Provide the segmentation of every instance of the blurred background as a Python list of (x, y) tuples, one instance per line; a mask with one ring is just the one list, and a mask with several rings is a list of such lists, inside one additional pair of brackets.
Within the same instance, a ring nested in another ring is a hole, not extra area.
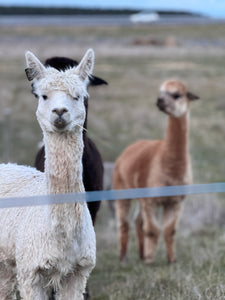
[[(102, 155), (105, 165), (105, 189), (111, 189), (111, 175), (114, 161), (124, 148), (138, 139), (163, 139), (167, 116), (159, 111), (155, 105), (159, 87), (163, 81), (172, 78), (180, 79), (186, 83), (190, 91), (200, 96), (200, 100), (192, 103), (190, 119), (190, 149), (195, 183), (207, 183), (224, 181), (225, 162), (224, 158), (225, 146), (225, 0), (166, 1), (160, 0), (144, 1), (104, 1), (92, 0), (75, 1), (63, 0), (20, 1), (0, 0), (0, 161), (30, 165), (34, 165), (35, 156), (43, 136), (35, 117), (37, 101), (31, 93), (31, 87), (25, 76), (25, 51), (30, 50), (43, 62), (48, 58), (54, 56), (64, 56), (80, 60), (88, 48), (93, 48), (96, 56), (94, 74), (108, 81), (108, 86), (89, 87), (88, 134), (95, 142)], [(212, 194), (187, 197), (180, 221), (177, 240), (177, 263), (171, 266), (167, 265), (164, 246), (160, 243), (155, 263), (151, 266), (145, 266), (139, 261), (135, 241), (133, 223), (137, 207), (133, 205), (131, 216), (131, 239), (127, 262), (121, 265), (118, 259), (116, 223), (113, 206), (103, 202), (96, 225), (97, 244), (98, 250), (97, 265), (90, 278), (90, 291), (93, 300), (113, 299), (117, 300), (132, 299), (225, 299), (225, 251), (225, 207), (224, 194)]]

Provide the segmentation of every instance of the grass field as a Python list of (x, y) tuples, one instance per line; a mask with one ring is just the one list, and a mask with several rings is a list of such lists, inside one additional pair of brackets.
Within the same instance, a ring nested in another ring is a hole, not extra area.
[[(32, 165), (37, 149), (37, 145), (41, 138), (41, 132), (35, 118), (36, 100), (30, 93), (30, 83), (26, 80), (24, 71), (25, 65), (24, 52), (30, 49), (42, 60), (54, 55), (71, 57), (79, 60), (89, 46), (95, 50), (96, 55), (95, 74), (108, 81), (110, 85), (89, 90), (90, 98), (89, 107), (89, 135), (97, 144), (105, 161), (114, 161), (121, 151), (132, 142), (141, 138), (158, 139), (162, 137), (166, 122), (166, 116), (157, 110), (155, 103), (159, 86), (164, 80), (175, 77), (185, 81), (193, 92), (199, 95), (202, 99), (192, 104), (190, 131), (190, 145), (195, 183), (202, 183), (224, 181), (225, 125), (225, 24), (217, 25), (159, 26), (101, 27), (62, 27), (20, 27), (0, 27), (0, 161), (10, 161)], [(169, 267), (166, 260), (164, 245), (160, 243), (155, 263), (151, 266), (145, 266), (138, 260), (133, 227), (131, 229), (131, 239), (127, 262), (121, 265), (118, 260), (116, 229), (115, 219), (110, 215), (107, 204), (102, 205), (96, 228), (98, 250), (97, 255), (97, 265), (89, 280), (90, 289), (93, 300), (109, 300), (186, 299), (225, 299), (225, 208), (224, 195), (213, 195), (189, 197), (184, 208), (177, 240), (177, 262)]]
[[(146, 266), (139, 261), (133, 234), (130, 245), (128, 260), (121, 265), (118, 261), (117, 245), (114, 238), (114, 233), (111, 241), (106, 241), (100, 237), (101, 243), (98, 244), (98, 256), (97, 265), (89, 281), (89, 286), (94, 300), (103, 300), (112, 299), (116, 300), (133, 299), (143, 300), (150, 299), (159, 300), (196, 299), (225, 299), (225, 293), (224, 269), (225, 265), (224, 238), (224, 234), (223, 230), (213, 227), (200, 230), (185, 236), (180, 233), (177, 239), (177, 263), (168, 266), (165, 250), (162, 243), (160, 244), (155, 263), (150, 266)], [(111, 230), (115, 231), (115, 227)]]

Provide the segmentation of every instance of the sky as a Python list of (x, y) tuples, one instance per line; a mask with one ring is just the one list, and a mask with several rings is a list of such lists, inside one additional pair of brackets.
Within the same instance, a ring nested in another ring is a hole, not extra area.
[(202, 13), (209, 16), (219, 18), (225, 18), (225, 0), (129, 0), (78, 0), (45, 0), (43, 5), (43, 0), (0, 0), (0, 5), (20, 5), (53, 6), (70, 6), (75, 7), (94, 8), (131, 8), (154, 10), (158, 9), (163, 10), (181, 10), (190, 11), (198, 13)]

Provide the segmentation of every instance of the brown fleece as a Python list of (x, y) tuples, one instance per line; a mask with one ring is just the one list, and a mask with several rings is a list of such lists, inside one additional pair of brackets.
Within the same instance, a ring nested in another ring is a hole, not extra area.
[[(127, 147), (117, 159), (115, 165), (113, 177), (113, 185), (115, 189), (139, 188), (191, 184), (192, 178), (191, 165), (188, 148), (189, 101), (199, 98), (186, 90), (186, 86), (181, 82), (176, 80), (168, 80), (160, 87), (160, 95), (157, 101), (157, 107), (168, 115), (168, 122), (164, 139), (155, 141), (147, 140), (141, 140)], [(135, 223), (140, 258), (144, 260), (147, 264), (153, 262), (160, 233), (160, 227), (158, 223), (156, 211), (160, 205), (163, 209), (162, 219), (164, 234), (164, 238), (167, 250), (168, 260), (171, 263), (175, 261), (174, 239), (178, 220), (181, 209), (181, 203), (185, 196), (178, 196), (174, 197), (139, 199), (140, 203), (140, 210)], [(116, 201), (116, 209), (118, 225), (120, 252), (120, 259), (124, 260), (127, 250), (129, 226), (129, 211), (131, 199)]]

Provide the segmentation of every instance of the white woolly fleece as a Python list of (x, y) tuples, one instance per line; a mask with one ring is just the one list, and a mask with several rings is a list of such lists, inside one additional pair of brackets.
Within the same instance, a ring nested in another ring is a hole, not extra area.
[[(79, 204), (65, 204), (62, 213), (63, 222), (68, 221), (67, 225), (60, 228), (59, 223), (55, 221), (52, 216), (57, 205), (47, 206), (39, 206), (4, 209), (0, 210), (0, 226), (1, 230), (0, 239), (0, 267), (3, 261), (7, 268), (0, 268), (0, 297), (1, 293), (4, 289), (2, 277), (9, 279), (12, 275), (12, 270), (10, 267), (10, 262), (16, 261), (18, 265), (18, 269), (13, 271), (17, 274), (21, 287), (24, 283), (32, 285), (33, 280), (38, 281), (41, 285), (47, 287), (50, 285), (58, 289), (61, 287), (63, 277), (74, 271), (75, 266), (82, 266), (76, 276), (82, 278), (83, 282), (80, 287), (83, 292), (88, 277), (95, 264), (95, 258), (96, 246), (95, 235), (89, 212), (86, 203)], [(29, 196), (42, 195), (46, 194), (46, 189), (45, 174), (40, 172), (33, 168), (14, 164), (1, 164), (0, 169), (1, 197), (18, 197), (18, 202), (20, 196)], [(40, 275), (37, 271), (41, 267), (43, 276), (40, 280)], [(75, 211), (75, 205), (76, 209), (79, 213), (76, 220)], [(70, 214), (72, 214), (72, 223), (70, 222), (71, 218)], [(65, 237), (65, 231), (69, 233)]]
[[(96, 258), (96, 243), (94, 230), (90, 214), (86, 203), (77, 203), (73, 204), (67, 204), (1, 209), (0, 214), (0, 300), (14, 299), (17, 285), (19, 285), (20, 294), (23, 299), (30, 300), (48, 300), (47, 289), (54, 287), (57, 293), (57, 300), (82, 300), (88, 276), (94, 267)], [(82, 179), (82, 161), (83, 147), (82, 128), (85, 118), (85, 109), (83, 100), (87, 93), (86, 88), (86, 80), (93, 70), (94, 58), (94, 50), (89, 50), (75, 70), (71, 69), (64, 72), (46, 69), (32, 53), (27, 52), (26, 56), (28, 68), (28, 79), (32, 80), (38, 90), (39, 102), (37, 112), (38, 120), (43, 132), (46, 154), (45, 174), (40, 172), (33, 168), (14, 164), (0, 164), (0, 197), (20, 197), (61, 193), (79, 192), (84, 191)], [(42, 91), (48, 90), (48, 95), (43, 97)], [(62, 121), (63, 127), (58, 126), (58, 120)]]

